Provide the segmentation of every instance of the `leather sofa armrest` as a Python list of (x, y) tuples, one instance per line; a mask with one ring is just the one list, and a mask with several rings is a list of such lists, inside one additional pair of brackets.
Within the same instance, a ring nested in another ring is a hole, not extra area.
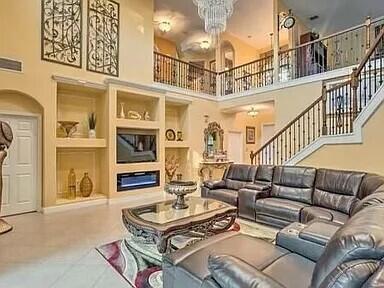
[(220, 287), (225, 288), (239, 288), (243, 287), (256, 288), (282, 288), (284, 287), (272, 278), (243, 261), (235, 257), (226, 255), (216, 255), (214, 256), (210, 255), (208, 261), (208, 268), (210, 272), (213, 279), (218, 283)]
[(208, 188), (211, 189), (217, 189), (224, 188), (226, 187), (226, 183), (225, 180), (214, 181), (208, 180), (203, 182), (203, 186)]
[(270, 196), (270, 190), (259, 191), (257, 190), (247, 188), (243, 188), (239, 190), (238, 195), (238, 207), (239, 215), (240, 217), (254, 221), (256, 220), (255, 204), (258, 199), (266, 198)]
[(245, 188), (258, 191), (266, 191), (271, 190), (271, 185), (266, 183), (265, 184), (263, 183), (250, 183), (245, 185)]
[(280, 231), (278, 233), (276, 237), (276, 245), (286, 249), (296, 254), (302, 255), (306, 258), (310, 259), (316, 263), (320, 257), (324, 252), (326, 246), (304, 239), (300, 238), (299, 234), (300, 234), (302, 230), (306, 228), (307, 225), (296, 222), (287, 226)]
[(329, 241), (336, 232), (340, 227), (339, 225), (335, 224), (332, 223), (334, 222), (322, 221), (313, 221), (309, 223), (308, 223), (306, 227), (302, 229), (299, 233), (299, 238), (316, 243), (323, 246), (326, 246)]

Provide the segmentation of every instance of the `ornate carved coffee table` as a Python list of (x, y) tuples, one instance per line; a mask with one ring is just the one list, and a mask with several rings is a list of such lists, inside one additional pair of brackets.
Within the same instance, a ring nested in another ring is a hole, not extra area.
[(174, 200), (165, 201), (147, 205), (132, 208), (122, 209), (122, 215), (123, 223), (130, 233), (139, 241), (149, 244), (156, 244), (159, 252), (162, 253), (169, 251), (171, 238), (178, 235), (184, 235), (204, 239), (212, 235), (227, 231), (233, 224), (237, 215), (237, 208), (216, 200), (194, 197), (190, 197), (185, 199), (189, 208), (181, 210), (177, 210), (172, 207)]

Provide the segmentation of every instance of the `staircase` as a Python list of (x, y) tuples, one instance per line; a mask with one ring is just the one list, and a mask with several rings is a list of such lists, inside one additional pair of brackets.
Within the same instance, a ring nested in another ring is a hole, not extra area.
[(322, 138), (331, 135), (349, 135), (354, 132), (355, 120), (364, 110), (374, 97), (383, 83), (384, 61), (384, 29), (382, 29), (375, 41), (362, 60), (357, 68), (354, 68), (352, 73), (347, 80), (329, 87), (325, 84), (323, 87), (322, 95), (307, 108), (281, 130), (256, 152), (251, 152), (251, 163), (258, 165), (283, 165), (289, 163), (291, 159), (301, 153), (311, 145)]

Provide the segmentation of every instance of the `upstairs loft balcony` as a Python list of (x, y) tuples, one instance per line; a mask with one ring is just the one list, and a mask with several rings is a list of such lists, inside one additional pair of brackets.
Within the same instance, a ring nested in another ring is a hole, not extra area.
[(276, 62), (273, 55), (258, 59), (222, 72), (215, 72), (154, 51), (154, 81), (160, 83), (212, 96), (222, 96), (240, 93), (262, 87), (266, 87), (276, 83), (288, 81), (356, 65), (362, 60), (371, 43), (379, 33), (384, 24), (384, 17), (379, 18), (319, 39), (313, 39), (310, 33), (306, 43), (289, 49), (280, 50)]

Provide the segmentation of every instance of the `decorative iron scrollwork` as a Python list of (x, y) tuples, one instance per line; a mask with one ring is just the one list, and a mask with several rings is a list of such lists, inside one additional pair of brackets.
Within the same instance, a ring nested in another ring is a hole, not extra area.
[(82, 64), (82, 0), (42, 0), (42, 40), (42, 47), (41, 56), (43, 60), (64, 64), (80, 68)]
[(87, 58), (87, 70), (95, 72), (115, 76), (119, 76), (119, 14), (119, 3), (109, 0), (88, 0), (88, 35)]

